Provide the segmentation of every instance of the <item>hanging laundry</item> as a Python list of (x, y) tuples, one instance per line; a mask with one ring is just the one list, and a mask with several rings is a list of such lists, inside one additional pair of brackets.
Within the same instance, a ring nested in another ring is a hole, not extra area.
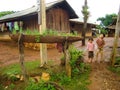
[(23, 21), (21, 21), (19, 22), (20, 30), (23, 30)]
[(5, 27), (5, 23), (2, 23), (1, 30), (3, 32)]
[(19, 31), (19, 26), (17, 21), (15, 21), (14, 24), (14, 29), (17, 31)]
[(10, 32), (11, 30), (12, 32), (13, 27), (12, 26), (12, 22), (9, 22), (8, 24)]
[(1, 23), (0, 26), (0, 30), (1, 32), (2, 25)]

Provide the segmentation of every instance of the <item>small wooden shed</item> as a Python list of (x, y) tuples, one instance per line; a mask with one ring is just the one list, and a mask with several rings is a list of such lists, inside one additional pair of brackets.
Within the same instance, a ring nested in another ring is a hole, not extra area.
[(106, 27), (106, 29), (108, 32), (108, 37), (114, 37), (115, 35), (115, 30), (117, 19), (115, 19), (112, 24)]
[[(56, 1), (49, 3), (46, 4), (46, 19), (47, 29), (49, 29), (65, 32), (70, 32), (70, 24), (69, 19), (78, 18), (78, 17), (72, 8), (68, 3), (66, 0), (60, 0)], [(38, 28), (38, 8), (37, 6), (33, 6), (33, 7), (20, 11), (14, 13), (9, 15), (4, 16), (0, 18), (0, 24), (2, 23), (13, 22), (18, 21), (22, 21), (23, 23), (23, 30), (29, 29), (30, 30), (38, 30), (39, 26)]]
[[(84, 23), (82, 20), (76, 19), (70, 19), (70, 26), (71, 32), (77, 31), (76, 32), (80, 35), (82, 35), (82, 30), (85, 30), (83, 29)], [(87, 26), (86, 33), (86, 37), (88, 37), (92, 36), (92, 33), (96, 32), (94, 31), (96, 27), (97, 24), (92, 23), (88, 21)]]

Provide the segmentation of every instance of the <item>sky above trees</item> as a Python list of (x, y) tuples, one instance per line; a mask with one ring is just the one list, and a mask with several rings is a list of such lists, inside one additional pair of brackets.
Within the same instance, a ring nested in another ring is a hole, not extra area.
[[(120, 0), (88, 0), (88, 4), (90, 15), (89, 20), (93, 22), (95, 22), (97, 18), (102, 17), (103, 17), (107, 14), (109, 14), (116, 13), (117, 15), (119, 8), (120, 4)], [(37, 0), (0, 0), (0, 11), (18, 11), (23, 10), (27, 8), (32, 7), (34, 5), (36, 5)], [(81, 12), (82, 8), (82, 7), (84, 4), (84, 0), (67, 0), (68, 2), (79, 16), (81, 19), (83, 16)], [(55, 1), (57, 0), (46, 0), (47, 4), (49, 2)]]

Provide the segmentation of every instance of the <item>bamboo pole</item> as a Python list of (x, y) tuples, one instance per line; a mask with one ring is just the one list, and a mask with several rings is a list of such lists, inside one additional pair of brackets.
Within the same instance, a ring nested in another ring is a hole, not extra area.
[(117, 20), (115, 34), (114, 41), (112, 53), (111, 58), (112, 66), (114, 66), (115, 62), (115, 60), (117, 52), (118, 41), (120, 32), (120, 6), (119, 9)]
[(25, 83), (27, 83), (29, 78), (27, 74), (26, 69), (24, 63), (24, 48), (23, 39), (23, 35), (21, 33), (18, 40), (19, 54), (19, 60), (21, 68), (21, 69)]

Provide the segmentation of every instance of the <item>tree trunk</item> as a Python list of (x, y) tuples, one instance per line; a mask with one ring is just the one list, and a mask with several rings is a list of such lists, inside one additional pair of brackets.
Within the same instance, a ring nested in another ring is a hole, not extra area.
[(120, 32), (120, 9), (119, 7), (119, 11), (117, 20), (115, 34), (114, 41), (113, 48), (112, 52), (111, 57), (112, 66), (114, 66), (115, 62), (115, 60), (117, 52), (118, 41)]
[[(39, 19), (41, 20), (37, 20), (40, 22), (39, 27), (40, 34), (43, 34), (41, 33), (45, 32), (46, 28), (46, 9), (45, 0), (40, 0), (40, 8), (39, 6), (40, 10)], [(40, 67), (44, 66), (47, 62), (47, 45), (45, 44), (40, 44), (40, 57), (41, 55), (40, 62), (41, 60), (40, 65), (41, 63)], [(40, 26), (40, 24), (41, 24), (41, 25)]]
[(84, 17), (84, 25), (82, 33), (83, 40), (82, 41), (82, 46), (85, 46), (85, 39), (86, 35), (85, 37), (87, 26), (87, 17)]
[(85, 41), (86, 35), (85, 37), (86, 33), (87, 26), (87, 22), (89, 15), (89, 11), (87, 10), (88, 8), (87, 4), (87, 0), (85, 0), (82, 12), (84, 16), (84, 26), (82, 31), (82, 35), (83, 39), (82, 42), (82, 46), (85, 46)]
[(24, 79), (24, 80), (27, 84), (29, 78), (27, 74), (26, 69), (24, 63), (24, 49), (23, 40), (23, 36), (24, 35), (20, 34), (18, 42), (19, 52), (20, 56), (19, 54), (20, 62), (21, 69)]

